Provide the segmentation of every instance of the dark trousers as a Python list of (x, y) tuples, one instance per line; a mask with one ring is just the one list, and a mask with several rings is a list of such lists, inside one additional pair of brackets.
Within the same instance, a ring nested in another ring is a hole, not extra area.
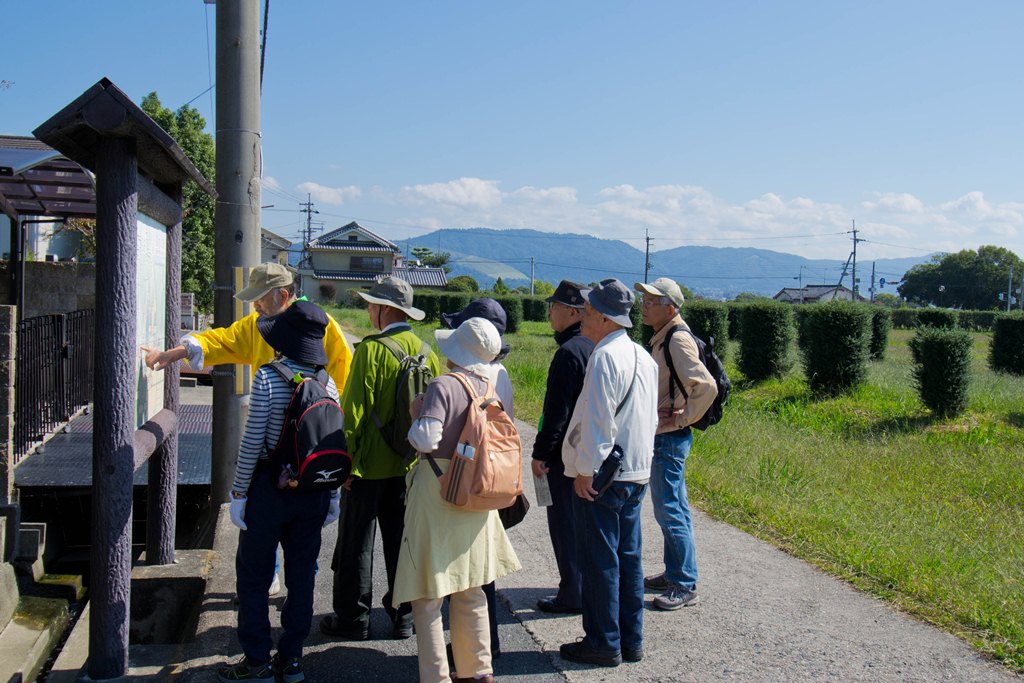
[(574, 519), (573, 502), (577, 497), (573, 489), (574, 480), (564, 476), (564, 464), (560, 461), (548, 463), (549, 471), (547, 475), (552, 500), (552, 504), (547, 507), (547, 518), (549, 533), (559, 574), (559, 585), (555, 600), (562, 605), (578, 609), (581, 604), (581, 589), (580, 572), (576, 550), (576, 532)]
[(582, 599), (582, 615), (586, 646), (611, 656), (620, 653), (623, 648), (636, 650), (642, 646), (643, 598), (643, 581), (640, 512), (647, 485), (633, 482), (615, 481), (594, 503), (577, 497), (574, 502), (578, 534), (577, 547), (583, 582)]
[(296, 493), (279, 490), (268, 469), (258, 471), (250, 485), (244, 518), (248, 530), (241, 531), (236, 556), (236, 588), (238, 596), (238, 635), (244, 654), (255, 663), (270, 661), (272, 646), (268, 590), (274, 577), (278, 543), (283, 547), (285, 567), (284, 577), (288, 595), (281, 612), (282, 633), (276, 650), (284, 658), (301, 657), (303, 642), (309, 633), (312, 618), (316, 560), (320, 551), (322, 526), (327, 514), (330, 497), (329, 493)]
[(335, 573), (333, 589), (333, 606), (340, 628), (368, 629), (372, 604), (373, 549), (377, 526), (381, 533), (388, 589), (382, 600), (385, 610), (395, 624), (405, 626), (412, 624), (411, 604), (404, 603), (396, 607), (391, 603), (404, 524), (405, 507), (404, 503), (405, 477), (394, 477), (380, 480), (354, 479), (350, 490), (343, 491), (339, 524), (339, 536), (332, 564)]

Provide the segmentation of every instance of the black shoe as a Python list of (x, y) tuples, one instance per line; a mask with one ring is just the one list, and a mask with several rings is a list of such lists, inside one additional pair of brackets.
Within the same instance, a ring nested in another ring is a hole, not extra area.
[(320, 622), (319, 627), (321, 632), (331, 637), (351, 641), (365, 641), (369, 639), (369, 629), (347, 624), (341, 624), (335, 615), (326, 615)]
[(554, 597), (537, 600), (537, 609), (542, 612), (557, 614), (581, 614), (582, 608), (574, 608), (559, 602)]
[(560, 646), (560, 654), (563, 659), (573, 662), (580, 663), (591, 664), (603, 667), (618, 667), (622, 662), (622, 656), (617, 653), (613, 655), (604, 654), (597, 651), (584, 644), (582, 639), (576, 642), (564, 644)]
[(673, 584), (669, 582), (664, 573), (644, 578), (644, 585), (645, 589), (659, 592), (663, 592), (669, 589)]
[(393, 633), (392, 635), (393, 639), (400, 640), (408, 639), (414, 635), (414, 627), (412, 623), (404, 624), (395, 621), (393, 628)]
[(279, 654), (275, 654), (272, 659), (271, 665), (275, 674), (281, 678), (284, 683), (301, 683), (305, 681), (304, 674), (300, 658), (296, 657), (285, 659), (281, 658)]
[(639, 662), (643, 659), (644, 651), (642, 646), (635, 649), (623, 648), (622, 651), (622, 657), (623, 661), (632, 663)]
[(270, 662), (256, 665), (244, 655), (237, 663), (218, 669), (218, 677), (221, 682), (228, 683), (236, 681), (266, 681), (271, 682), (275, 681), (275, 675)]

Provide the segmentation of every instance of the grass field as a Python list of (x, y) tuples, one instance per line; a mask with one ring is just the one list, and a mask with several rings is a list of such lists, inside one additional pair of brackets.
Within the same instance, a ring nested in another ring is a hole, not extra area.
[[(698, 436), (687, 468), (690, 502), (713, 516), (751, 532), (905, 610), (956, 633), (1016, 670), (1024, 670), (1024, 380), (987, 370), (988, 334), (975, 334), (970, 408), (965, 415), (947, 420), (933, 419), (919, 402), (911, 380), (910, 331), (892, 331), (886, 360), (872, 362), (868, 382), (852, 395), (826, 399), (813, 398), (797, 367), (785, 378), (757, 384), (744, 381), (730, 352), (727, 365), (735, 386), (723, 423)], [(513, 350), (506, 362), (516, 391), (517, 417), (535, 424), (540, 414), (548, 364), (556, 346), (546, 323), (524, 323), (519, 333), (508, 338)], [(347, 330), (355, 332), (359, 315), (367, 328), (366, 312), (345, 311), (338, 317)], [(416, 326), (422, 337), (430, 338), (434, 325)]]

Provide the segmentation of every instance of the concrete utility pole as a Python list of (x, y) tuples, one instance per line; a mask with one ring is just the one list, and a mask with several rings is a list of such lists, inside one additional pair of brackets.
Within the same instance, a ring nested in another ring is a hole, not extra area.
[(856, 260), (857, 254), (857, 244), (863, 239), (858, 239), (857, 234), (858, 232), (855, 226), (855, 220), (852, 220), (853, 249), (852, 256), (852, 277), (851, 281), (852, 299), (855, 303), (857, 300), (857, 293), (858, 289), (857, 282), (857, 264)]
[[(215, 218), (215, 276), (214, 321), (217, 326), (227, 326), (236, 320), (234, 268), (252, 268), (260, 262), (260, 175), (261, 169), (259, 15), (259, 0), (233, 0), (216, 3), (216, 167), (218, 196)], [(223, 365), (213, 369), (213, 406), (211, 496), (215, 506), (226, 500), (231, 484), (243, 425), (244, 407), (248, 398), (236, 382), (236, 373), (247, 373), (246, 367)]]
[(645, 229), (645, 240), (646, 244), (645, 259), (645, 264), (644, 281), (646, 284), (649, 280), (650, 260), (650, 244), (651, 240), (649, 236), (649, 230)]
[(876, 264), (874, 260), (872, 263), (871, 288), (870, 286), (870, 303), (873, 304), (875, 299), (875, 285), (876, 281), (875, 276), (875, 268)]
[(1011, 264), (1009, 272), (1008, 284), (1006, 298), (1006, 310), (1008, 313), (1011, 309), (1012, 288), (1013, 278), (1013, 267)]
[(531, 256), (531, 274), (530, 295), (533, 296), (535, 292), (535, 257)]

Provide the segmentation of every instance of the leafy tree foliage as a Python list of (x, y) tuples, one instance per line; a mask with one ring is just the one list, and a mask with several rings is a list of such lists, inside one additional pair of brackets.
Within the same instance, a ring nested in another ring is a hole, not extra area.
[(502, 295), (506, 295), (510, 293), (509, 287), (504, 283), (503, 279), (499, 276), (495, 282), (492, 290), (495, 294)]
[(888, 308), (899, 308), (906, 305), (900, 297), (886, 292), (875, 294), (875, 304)]
[(907, 272), (898, 288), (899, 293), (909, 301), (923, 305), (930, 304), (947, 307), (981, 310), (990, 310), (1006, 305), (999, 301), (999, 292), (1005, 292), (1011, 267), (1017, 278), (1022, 271), (1022, 260), (1013, 252), (1002, 247), (983, 245), (977, 251), (965, 250), (952, 254), (934, 256), (930, 263), (916, 265)]
[(553, 295), (555, 290), (555, 285), (549, 282), (542, 280), (536, 280), (534, 283), (534, 292), (535, 296), (547, 297)]
[(419, 260), (426, 266), (442, 268), (445, 273), (450, 273), (452, 269), (449, 263), (452, 255), (448, 252), (435, 252), (429, 248), (425, 247), (413, 247), (411, 251), (413, 257)]
[(445, 289), (449, 291), (474, 292), (479, 291), (479, 285), (475, 279), (468, 275), (460, 275), (448, 280)]
[[(193, 182), (188, 180), (183, 187), (182, 259), (182, 291), (195, 293), (197, 304), (201, 310), (208, 311), (212, 307), (214, 270), (214, 223), (215, 201)], [(196, 108), (185, 105), (173, 112), (161, 104), (156, 92), (151, 92), (142, 99), (141, 108), (172, 136), (195, 166), (211, 183), (215, 181), (215, 144), (213, 136), (203, 131), (207, 123)]]

